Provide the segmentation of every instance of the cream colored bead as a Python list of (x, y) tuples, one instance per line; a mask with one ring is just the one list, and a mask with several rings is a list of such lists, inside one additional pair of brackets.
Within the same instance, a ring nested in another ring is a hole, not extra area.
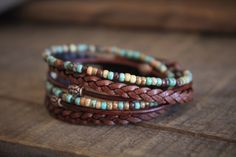
[(96, 75), (98, 70), (97, 68), (93, 68), (92, 71), (92, 75)]
[(141, 84), (141, 78), (142, 77), (138, 76), (136, 78), (136, 84), (139, 85)]
[(157, 79), (154, 77), (152, 77), (152, 85), (156, 85), (157, 83)]
[(160, 71), (163, 72), (164, 72), (168, 69), (167, 68), (165, 65), (161, 65), (160, 67)]
[(125, 73), (125, 81), (128, 82), (129, 82), (131, 78), (131, 74), (129, 73)]
[(124, 106), (125, 110), (129, 110), (129, 102), (125, 102)]
[(130, 81), (131, 83), (135, 83), (136, 81), (136, 76), (135, 75), (131, 75)]
[(92, 75), (93, 67), (89, 66), (87, 69), (87, 73), (88, 75)]
[(76, 45), (72, 44), (71, 43), (70, 47), (69, 47), (71, 52), (76, 52), (77, 48)]
[(104, 70), (103, 73), (103, 77), (106, 78), (107, 78), (109, 71), (108, 70)]
[(112, 110), (113, 108), (112, 109), (113, 105), (112, 107), (112, 103), (113, 102), (109, 101), (107, 103), (107, 108), (108, 110)]
[(88, 107), (90, 106), (91, 99), (87, 98), (86, 98), (85, 102), (85, 106)]
[(145, 102), (141, 102), (141, 108), (145, 108), (146, 106)]
[(101, 107), (101, 101), (97, 101), (96, 104), (96, 109), (100, 109)]

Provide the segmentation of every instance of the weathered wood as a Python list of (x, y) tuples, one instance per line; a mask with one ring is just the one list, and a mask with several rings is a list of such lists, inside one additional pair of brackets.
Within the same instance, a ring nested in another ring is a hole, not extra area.
[[(11, 26), (2, 26), (0, 30), (0, 44), (2, 57), (0, 59), (0, 97), (1, 101), (0, 110), (0, 153), (13, 156), (17, 153), (30, 155), (35, 154), (47, 156), (68, 156), (72, 155), (77, 156), (188, 156), (236, 156), (236, 118), (235, 95), (236, 91), (235, 84), (236, 77), (235, 70), (236, 65), (235, 60), (236, 39), (219, 36), (203, 36), (195, 34), (163, 33), (147, 32), (143, 31), (138, 33), (126, 31), (89, 28), (24, 26), (17, 27)], [(44, 92), (43, 81), (45, 77), (46, 66), (41, 58), (41, 51), (46, 47), (52, 44), (68, 43), (77, 42), (92, 43), (106, 45), (115, 45), (127, 48), (143, 50), (156, 56), (177, 60), (193, 71), (194, 75), (195, 98), (194, 102), (184, 106), (175, 107), (171, 113), (165, 114), (153, 121), (142, 123), (137, 126), (115, 127), (109, 127), (77, 126), (64, 123), (51, 118), (48, 114), (43, 104)]]
[(39, 21), (63, 23), (71, 23), (97, 25), (103, 25), (120, 27), (161, 29), (168, 29), (194, 31), (228, 32), (236, 32), (236, 23), (235, 19), (236, 17), (236, 5), (235, 1), (229, 0), (223, 1), (219, 0), (215, 1), (191, 1), (187, 0), (175, 1), (165, 1), (161, 0), (155, 1), (135, 0), (117, 1), (110, 0), (96, 1), (98, 0), (88, 1), (77, 0), (75, 1), (48, 0), (46, 1), (33, 1), (20, 8), (16, 15), (20, 14), (23, 19), (29, 19), (35, 21)]

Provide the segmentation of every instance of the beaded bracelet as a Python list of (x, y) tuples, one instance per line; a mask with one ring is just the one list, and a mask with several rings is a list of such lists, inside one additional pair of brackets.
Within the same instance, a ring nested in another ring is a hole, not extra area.
[[(53, 46), (49, 49), (45, 50), (43, 54), (44, 59), (46, 60), (48, 64), (55, 67), (59, 69), (67, 70), (71, 71), (75, 73), (85, 73), (88, 75), (94, 75), (99, 77), (103, 77), (105, 79), (117, 81), (121, 82), (125, 82), (140, 85), (144, 85), (151, 86), (149, 85), (160, 86), (181, 86), (190, 83), (192, 80), (192, 73), (188, 70), (184, 71), (182, 76), (177, 79), (174, 78), (174, 74), (161, 62), (157, 60), (153, 57), (146, 55), (137, 51), (120, 49), (115, 47), (110, 48), (108, 47), (100, 47), (92, 45), (81, 44), (77, 45), (72, 44), (68, 46), (64, 45), (62, 46)], [(86, 67), (81, 64), (74, 63), (70, 61), (65, 61), (65, 62), (60, 59), (54, 57), (54, 55), (65, 53), (74, 53), (75, 56), (80, 53), (84, 53), (89, 51), (91, 53), (108, 53), (116, 55), (122, 57), (128, 58), (132, 60), (136, 60), (148, 63), (157, 70), (163, 73), (167, 74), (168, 77), (164, 79), (160, 78), (152, 77), (145, 77), (133, 75), (129, 73), (119, 73), (107, 70), (99, 70), (98, 68), (91, 66)]]
[[(157, 113), (171, 105), (185, 103), (191, 101), (192, 97), (192, 75), (190, 71), (179, 69), (176, 64), (172, 64), (141, 53), (137, 51), (120, 49), (115, 47), (102, 47), (91, 45), (81, 44), (77, 45), (72, 44), (70, 45), (54, 46), (44, 51), (43, 56), (49, 66), (48, 79), (46, 85), (47, 89), (46, 104), (51, 114), (58, 118), (69, 122), (81, 124), (106, 124), (110, 125), (117, 124), (125, 124), (139, 122), (143, 120), (148, 120), (154, 118)], [(119, 72), (120, 67), (112, 65), (116, 62), (126, 65), (128, 70), (132, 65), (137, 68), (138, 65), (146, 64), (153, 69), (149, 72), (151, 76), (142, 76), (134, 74)], [(103, 62), (111, 69), (117, 69), (117, 71), (106, 70), (106, 66), (98, 64), (98, 60)], [(105, 53), (117, 57), (106, 59)], [(69, 116), (64, 112), (74, 114), (78, 116)], [(91, 63), (91, 60), (96, 61)], [(73, 117), (77, 117), (75, 120)]]

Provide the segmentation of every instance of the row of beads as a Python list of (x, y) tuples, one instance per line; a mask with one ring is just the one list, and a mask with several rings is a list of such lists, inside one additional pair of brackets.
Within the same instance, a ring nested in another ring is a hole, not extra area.
[(46, 82), (46, 88), (48, 92), (58, 97), (61, 97), (63, 101), (64, 101), (70, 104), (75, 104), (79, 106), (89, 107), (92, 108), (104, 110), (127, 110), (134, 109), (138, 110), (139, 109), (143, 109), (149, 107), (154, 107), (158, 106), (158, 103), (156, 102), (142, 102), (136, 101), (132, 102), (124, 101), (106, 101), (99, 99), (95, 99), (87, 97), (74, 97), (73, 95), (63, 91), (63, 90), (55, 86), (49, 82)]
[(153, 66), (157, 69), (164, 73), (165, 72), (170, 75), (169, 76), (169, 77), (164, 79), (153, 77), (144, 77), (140, 76), (132, 75), (129, 73), (119, 73), (106, 70), (99, 70), (98, 68), (91, 66), (85, 67), (81, 64), (77, 64), (70, 61), (67, 61), (63, 62), (60, 60), (51, 55), (54, 54), (66, 52), (81, 52), (90, 51), (95, 52), (99, 50), (98, 48), (92, 45), (81, 44), (77, 45), (72, 44), (68, 46), (65, 45), (61, 46), (54, 46), (50, 49), (46, 50), (43, 56), (49, 65), (57, 67), (59, 62), (63, 64), (63, 68), (67, 70), (70, 70), (77, 73), (84, 73), (84, 72), (89, 75), (96, 75), (100, 77), (102, 77), (106, 79), (113, 80), (121, 82), (134, 83), (138, 85), (157, 86), (168, 86), (173, 87), (177, 85), (177, 86), (181, 86), (190, 83), (192, 80), (192, 76), (191, 72), (187, 70), (185, 71), (183, 76), (177, 79), (174, 78), (174, 74), (172, 72), (168, 71), (167, 67), (164, 64), (152, 57), (141, 53), (137, 51), (128, 50), (120, 49), (115, 47), (109, 48), (104, 48), (103, 50), (107, 52), (132, 59), (140, 60), (148, 63)]

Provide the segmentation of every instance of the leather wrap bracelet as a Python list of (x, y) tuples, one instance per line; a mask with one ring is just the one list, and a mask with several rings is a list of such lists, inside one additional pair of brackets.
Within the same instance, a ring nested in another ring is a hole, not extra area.
[(47, 92), (45, 102), (50, 113), (57, 118), (75, 124), (104, 124), (108, 125), (136, 123), (154, 118), (174, 104), (183, 104), (192, 100), (193, 89), (192, 88), (192, 75), (190, 71), (186, 70), (182, 70), (178, 64), (174, 62), (169, 62), (165, 60), (146, 55), (138, 51), (121, 49), (116, 47), (101, 47), (93, 45), (79, 44), (71, 44), (69, 45), (62, 45), (52, 46), (43, 53), (44, 60), (48, 63), (49, 67), (46, 85)]

